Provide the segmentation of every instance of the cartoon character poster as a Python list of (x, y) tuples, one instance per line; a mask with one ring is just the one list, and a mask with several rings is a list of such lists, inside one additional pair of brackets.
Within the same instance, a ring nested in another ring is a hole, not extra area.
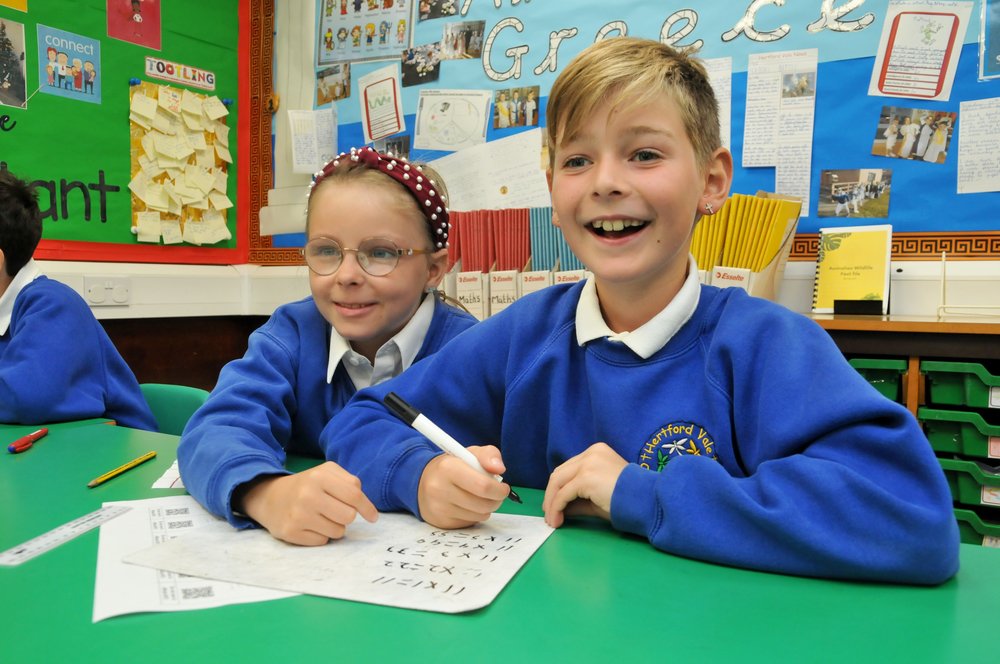
[(38, 46), (39, 92), (99, 104), (101, 103), (102, 76), (99, 41), (91, 38), (38, 24), (37, 28)]
[(317, 33), (316, 61), (318, 68), (341, 62), (352, 62), (397, 57), (399, 52), (409, 44), (411, 5), (407, 0), (317, 0)]
[(107, 0), (107, 26), (108, 36), (159, 51), (161, 47), (161, 23), (160, 0)]

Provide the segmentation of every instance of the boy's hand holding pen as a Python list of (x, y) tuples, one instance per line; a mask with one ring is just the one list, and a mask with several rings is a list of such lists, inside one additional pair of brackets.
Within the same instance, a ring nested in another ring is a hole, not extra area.
[(498, 449), (492, 446), (466, 448), (394, 393), (389, 392), (383, 402), (392, 413), (421, 433), (446, 453), (429, 462), (421, 477), (418, 492), (418, 500), (422, 519), (433, 525), (445, 528), (463, 527), (486, 520), (507, 497), (516, 502), (522, 501), (510, 486), (504, 483), (500, 474), (505, 470)]

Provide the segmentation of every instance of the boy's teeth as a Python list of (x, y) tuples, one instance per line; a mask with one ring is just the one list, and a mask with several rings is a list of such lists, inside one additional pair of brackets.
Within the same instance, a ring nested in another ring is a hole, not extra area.
[(639, 226), (642, 222), (634, 220), (601, 220), (593, 222), (593, 226), (597, 229), (605, 231), (619, 231), (623, 230), (627, 227)]

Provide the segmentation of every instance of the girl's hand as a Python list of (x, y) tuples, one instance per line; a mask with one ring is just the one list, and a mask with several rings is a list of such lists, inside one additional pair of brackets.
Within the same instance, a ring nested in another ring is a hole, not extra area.
[(269, 476), (253, 481), (243, 493), (234, 497), (234, 510), (241, 511), (265, 528), (276, 538), (294, 544), (312, 546), (326, 544), (329, 540), (343, 537), (347, 527), (360, 514), (367, 522), (375, 522), (378, 515), (376, 508), (361, 490), (360, 480), (333, 462), (326, 462), (311, 469), (292, 475)]

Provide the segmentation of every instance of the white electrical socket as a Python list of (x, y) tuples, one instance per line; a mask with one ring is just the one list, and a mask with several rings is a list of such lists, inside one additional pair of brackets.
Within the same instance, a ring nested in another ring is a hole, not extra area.
[(131, 294), (131, 279), (127, 277), (97, 276), (85, 276), (84, 283), (85, 300), (92, 306), (123, 306), (130, 304)]

